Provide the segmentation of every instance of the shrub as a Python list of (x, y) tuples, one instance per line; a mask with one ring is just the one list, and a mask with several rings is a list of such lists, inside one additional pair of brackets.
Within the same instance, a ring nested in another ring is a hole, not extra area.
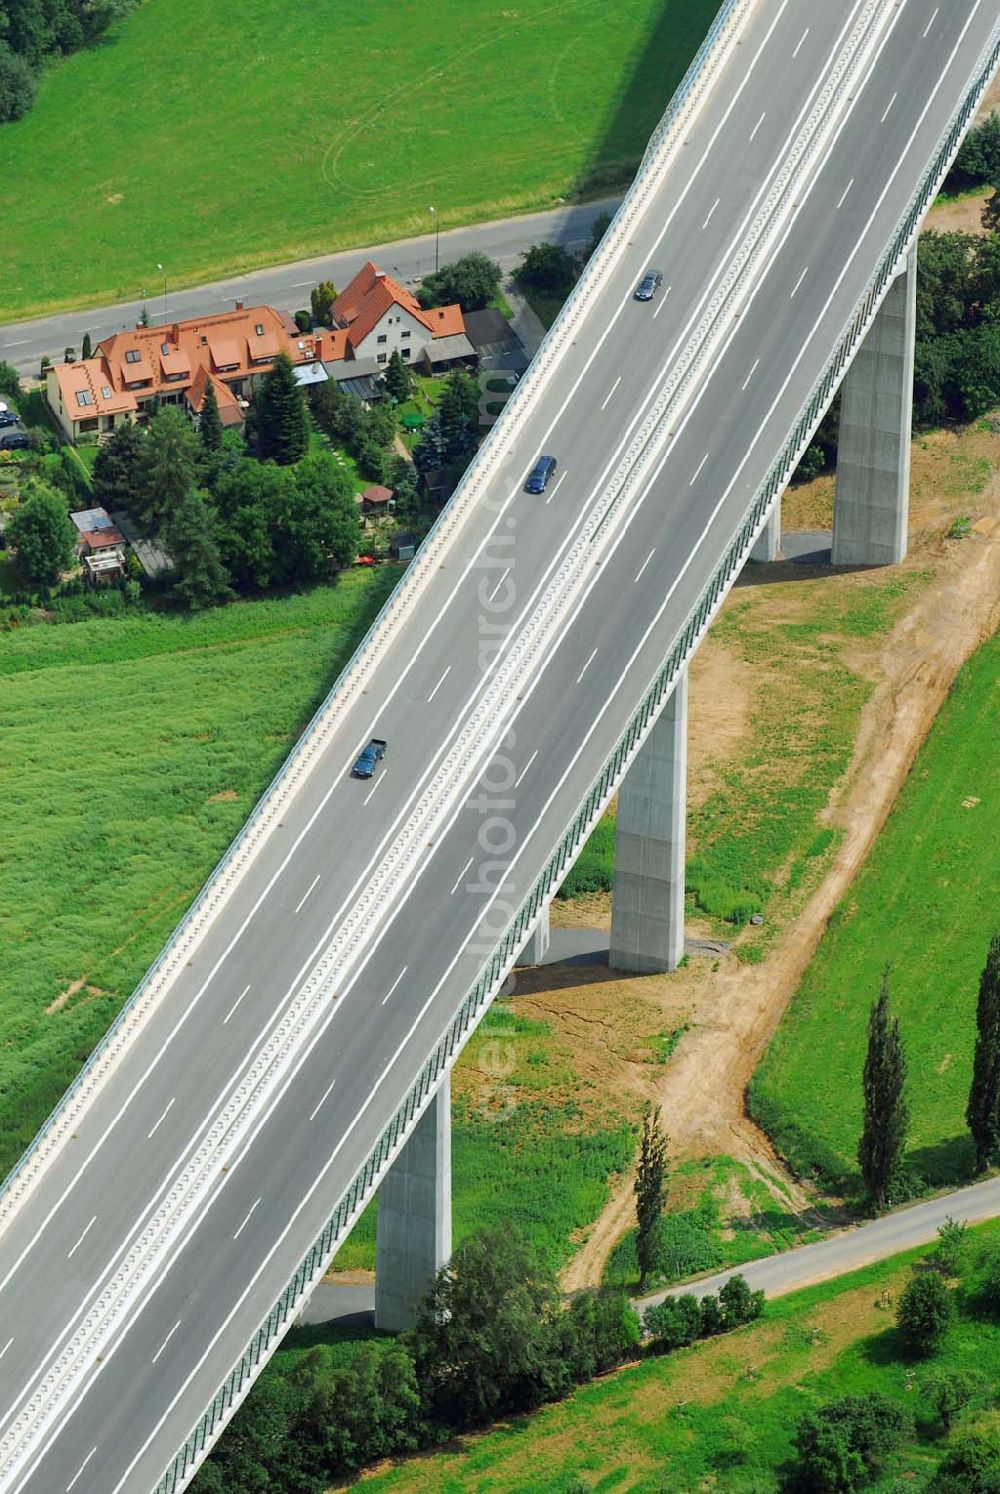
[(29, 111), (34, 100), (35, 80), (31, 69), (24, 59), (13, 52), (4, 41), (0, 40), (0, 123), (9, 122), (20, 118)]
[(652, 1340), (654, 1348), (660, 1352), (668, 1352), (676, 1348), (688, 1346), (699, 1338), (701, 1327), (701, 1309), (697, 1298), (690, 1294), (675, 1298), (667, 1298), (661, 1303), (647, 1309), (643, 1319), (645, 1328)]
[(1000, 1430), (994, 1422), (961, 1431), (928, 1486), (928, 1494), (1000, 1494)]
[(959, 1275), (964, 1262), (968, 1240), (968, 1225), (949, 1216), (938, 1230), (938, 1243), (928, 1258), (928, 1263), (932, 1265), (944, 1275), (952, 1277)]
[(943, 1278), (936, 1273), (923, 1273), (912, 1277), (901, 1295), (897, 1311), (897, 1322), (900, 1336), (908, 1352), (924, 1358), (936, 1351), (954, 1315), (954, 1306), (951, 1294)]
[(763, 1291), (752, 1292), (745, 1278), (740, 1274), (735, 1274), (725, 1283), (719, 1293), (719, 1299), (725, 1326), (727, 1330), (743, 1325), (759, 1317), (763, 1310), (765, 1295)]
[(310, 313), (303, 309), (299, 309), (294, 314), (294, 321), (299, 332), (304, 334), (310, 332), (312, 323)]
[(912, 1429), (911, 1419), (904, 1408), (888, 1396), (876, 1392), (865, 1395), (851, 1395), (829, 1403), (803, 1417), (795, 1434), (795, 1459), (792, 1469), (792, 1486), (812, 1494), (838, 1494), (864, 1487), (880, 1469), (886, 1458), (899, 1447)]
[(726, 1325), (718, 1297), (714, 1294), (706, 1294), (700, 1301), (701, 1336), (707, 1337), (716, 1335), (724, 1331)]

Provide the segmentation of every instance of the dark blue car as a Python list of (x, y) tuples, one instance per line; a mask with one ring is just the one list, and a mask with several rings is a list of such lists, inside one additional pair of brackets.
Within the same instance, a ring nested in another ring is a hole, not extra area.
[(381, 739), (372, 739), (363, 750), (355, 762), (352, 769), (352, 775), (362, 779), (371, 779), (379, 762), (386, 755), (387, 743)]
[(556, 469), (557, 463), (554, 457), (542, 454), (525, 483), (525, 491), (534, 494), (540, 494), (544, 491)]

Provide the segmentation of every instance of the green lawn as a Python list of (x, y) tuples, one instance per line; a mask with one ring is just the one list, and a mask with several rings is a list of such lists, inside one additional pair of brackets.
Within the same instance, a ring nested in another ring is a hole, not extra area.
[(559, 197), (621, 185), (634, 170), (650, 132), (710, 23), (718, 0), (638, 0), (624, 9), (593, 0), (531, 0), (503, 11), (484, 0), (405, 0), (389, 9), (358, 0), (313, 0), (307, 7), (268, 0), (149, 0), (103, 44), (51, 68), (42, 81), (35, 107), (24, 120), (0, 128), (0, 174), (18, 186), (0, 244), (0, 319), (145, 294), (152, 314), (160, 314), (163, 262), (171, 288), (261, 265), (431, 230), (430, 203), (443, 227), (543, 206)]
[[(459, 1439), (447, 1450), (413, 1459), (362, 1480), (364, 1490), (491, 1494), (581, 1494), (587, 1490), (656, 1494), (715, 1489), (730, 1494), (771, 1494), (791, 1450), (796, 1425), (804, 1412), (842, 1395), (881, 1391), (909, 1406), (916, 1416), (916, 1435), (888, 1464), (883, 1478), (867, 1486), (884, 1494), (908, 1488), (920, 1490), (948, 1444), (920, 1392), (921, 1377), (931, 1368), (972, 1370), (984, 1377), (986, 1404), (991, 1405), (1000, 1371), (1000, 1325), (976, 1318), (974, 1301), (959, 1288), (960, 1313), (940, 1352), (925, 1366), (902, 1358), (891, 1312), (881, 1309), (881, 1291), (890, 1288), (896, 1300), (921, 1252), (912, 1252), (766, 1305), (764, 1318), (747, 1328), (597, 1380), (562, 1402), (478, 1436)], [(992, 1224), (974, 1232), (970, 1246), (975, 1253), (996, 1247), (1000, 1226)]]
[(394, 568), (344, 574), (337, 586), (287, 598), (236, 604), (188, 619), (138, 611), (123, 619), (26, 628), (0, 635), (0, 721), (5, 742), (0, 772), (5, 818), (0, 870), (0, 1176), (13, 1163), (154, 956), (247, 814), (395, 580)]
[(998, 925), (997, 889), (1000, 878), (1000, 796), (997, 792), (996, 742), (1000, 731), (1000, 637), (993, 637), (964, 667), (920, 754), (881, 837), (843, 904), (836, 913), (751, 1087), (751, 1109), (799, 1170), (816, 1169), (827, 1185), (838, 1186), (853, 1179), (861, 1110), (860, 1081), (868, 1013), (885, 961), (891, 964), (893, 1001), (902, 1023), (909, 1059), (912, 1116), (910, 1160), (915, 1170), (937, 1183), (965, 1176), (972, 1160), (963, 1117), (970, 1079), (977, 985), (989, 938)]

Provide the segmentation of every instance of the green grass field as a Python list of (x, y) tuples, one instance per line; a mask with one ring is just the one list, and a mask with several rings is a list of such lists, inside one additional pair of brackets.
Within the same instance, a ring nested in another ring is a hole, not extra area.
[[(960, 1312), (939, 1353), (924, 1367), (902, 1358), (891, 1314), (879, 1306), (883, 1287), (898, 1297), (920, 1253), (913, 1251), (838, 1280), (766, 1304), (764, 1318), (747, 1328), (597, 1380), (563, 1402), (479, 1436), (462, 1438), (447, 1450), (407, 1461), (362, 1480), (370, 1491), (496, 1494), (582, 1494), (586, 1491), (627, 1491), (631, 1494), (717, 1490), (730, 1494), (771, 1494), (790, 1454), (797, 1421), (806, 1411), (842, 1395), (881, 1391), (908, 1405), (916, 1417), (916, 1436), (893, 1458), (880, 1479), (866, 1486), (882, 1494), (921, 1487), (949, 1444), (919, 1391), (921, 1378), (930, 1368), (972, 1370), (984, 1377), (987, 1405), (1000, 1375), (1000, 1325), (973, 1316), (973, 1303), (960, 1292)], [(1000, 1227), (994, 1223), (973, 1233), (972, 1251), (995, 1248)]]
[[(576, 1072), (571, 1055), (545, 1022), (523, 1018), (501, 1003), (492, 1008), (460, 1058), (453, 1077), (453, 1226), (456, 1244), (475, 1229), (516, 1229), (555, 1266), (561, 1264), (571, 1252), (574, 1237), (594, 1221), (606, 1201), (611, 1177), (630, 1164), (635, 1144), (628, 1108), (616, 1097), (600, 1093)], [(335, 1269), (373, 1268), (377, 1199), (367, 1210), (336, 1258)], [(503, 1079), (496, 1078), (498, 1066), (505, 1071)]]
[(892, 967), (892, 994), (908, 1048), (912, 1113), (909, 1159), (914, 1169), (935, 1183), (964, 1177), (972, 1162), (963, 1116), (970, 1082), (977, 986), (990, 935), (998, 926), (997, 887), (1000, 876), (1000, 797), (997, 793), (996, 743), (1000, 727), (1000, 636), (982, 647), (963, 669), (921, 752), (881, 837), (844, 903), (840, 906), (751, 1086), (751, 1109), (798, 1170), (816, 1170), (828, 1186), (853, 1185), (861, 1109), (860, 1081), (868, 1013), (886, 960)]
[(60, 63), (43, 77), (35, 107), (24, 120), (0, 128), (0, 173), (13, 190), (0, 243), (0, 320), (65, 307), (147, 295), (153, 311), (163, 290), (157, 262), (165, 264), (170, 288), (302, 256), (429, 231), (431, 203), (443, 227), (516, 212), (624, 184), (717, 8), (717, 0), (638, 0), (624, 9), (593, 0), (531, 0), (502, 11), (483, 0), (404, 0), (391, 8), (358, 0), (314, 0), (308, 7), (267, 0), (147, 0), (101, 46)]
[(396, 578), (394, 568), (345, 574), (336, 586), (286, 598), (233, 605), (189, 619), (139, 611), (125, 619), (26, 628), (0, 635), (0, 719), (4, 744), (0, 775), (5, 825), (0, 856), (0, 1175), (7, 1171), (141, 976), (264, 788)]

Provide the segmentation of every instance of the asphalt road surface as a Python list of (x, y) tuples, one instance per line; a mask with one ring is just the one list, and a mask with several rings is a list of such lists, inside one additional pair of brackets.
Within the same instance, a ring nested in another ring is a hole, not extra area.
[[(692, 389), (655, 474), (598, 546), (587, 584), (527, 681), (491, 717), (496, 756), (472, 780), (440, 766), (523, 636), (540, 598), (727, 267), (842, 45), (862, 0), (759, 0), (734, 61), (719, 74), (672, 167), (551, 382), (507, 433), (499, 480), (466, 521), (433, 585), (425, 589), (245, 878), (157, 1010), (0, 1238), (0, 1447), (36, 1395), (53, 1413), (20, 1467), (3, 1475), (0, 1488), (37, 1494), (138, 1494), (153, 1487), (356, 1175), (483, 967), (492, 941), (481, 933), (500, 897), (515, 907), (532, 887), (709, 581), (893, 235), (997, 20), (993, 0), (912, 0), (890, 7), (892, 33), (835, 129), (823, 159), (707, 370)], [(161, 1227), (158, 1211), (331, 940), (357, 927), (336, 988), (291, 1071), (167, 1244), (148, 1288), (111, 1323), (74, 1393), (61, 1402), (45, 1391), (82, 1322), (98, 1311), (126, 1254)], [(416, 798), (438, 773), (457, 792), (453, 807), (400, 890), (357, 926), (351, 914), (412, 821)], [(350, 779), (349, 766), (371, 735), (389, 740), (387, 762), (370, 784)], [(524, 494), (521, 484), (541, 450), (559, 457), (559, 475), (542, 497)], [(658, 299), (641, 306), (631, 292), (648, 264), (666, 273)], [(497, 642), (502, 657), (487, 668), (479, 649)]]
[(60, 360), (66, 345), (79, 351), (86, 332), (94, 342), (136, 324), (145, 306), (153, 324), (231, 309), (237, 299), (247, 305), (270, 304), (281, 310), (308, 309), (310, 288), (328, 278), (341, 290), (369, 258), (402, 283), (416, 283), (434, 270), (436, 253), (442, 266), (475, 250), (497, 260), (505, 270), (514, 268), (528, 248), (545, 239), (575, 250), (587, 245), (595, 218), (618, 207), (618, 197), (442, 232), (437, 246), (433, 234), (281, 265), (173, 292), (168, 287), (165, 301), (162, 278), (152, 277), (144, 295), (125, 303), (0, 325), (0, 357), (28, 376), (37, 377), (42, 356)]
[[(640, 1310), (689, 1291), (701, 1296), (717, 1292), (734, 1273), (743, 1275), (753, 1290), (764, 1289), (768, 1297), (775, 1297), (840, 1276), (934, 1240), (941, 1225), (948, 1219), (974, 1224), (1000, 1215), (1000, 1178), (993, 1178), (886, 1215), (854, 1229), (698, 1280), (693, 1283), (637, 1299), (635, 1304)], [(347, 1310), (347, 1298), (327, 1299), (337, 1316)], [(364, 1306), (364, 1298), (357, 1296), (358, 1310)], [(314, 1315), (309, 1321), (322, 1321)]]

